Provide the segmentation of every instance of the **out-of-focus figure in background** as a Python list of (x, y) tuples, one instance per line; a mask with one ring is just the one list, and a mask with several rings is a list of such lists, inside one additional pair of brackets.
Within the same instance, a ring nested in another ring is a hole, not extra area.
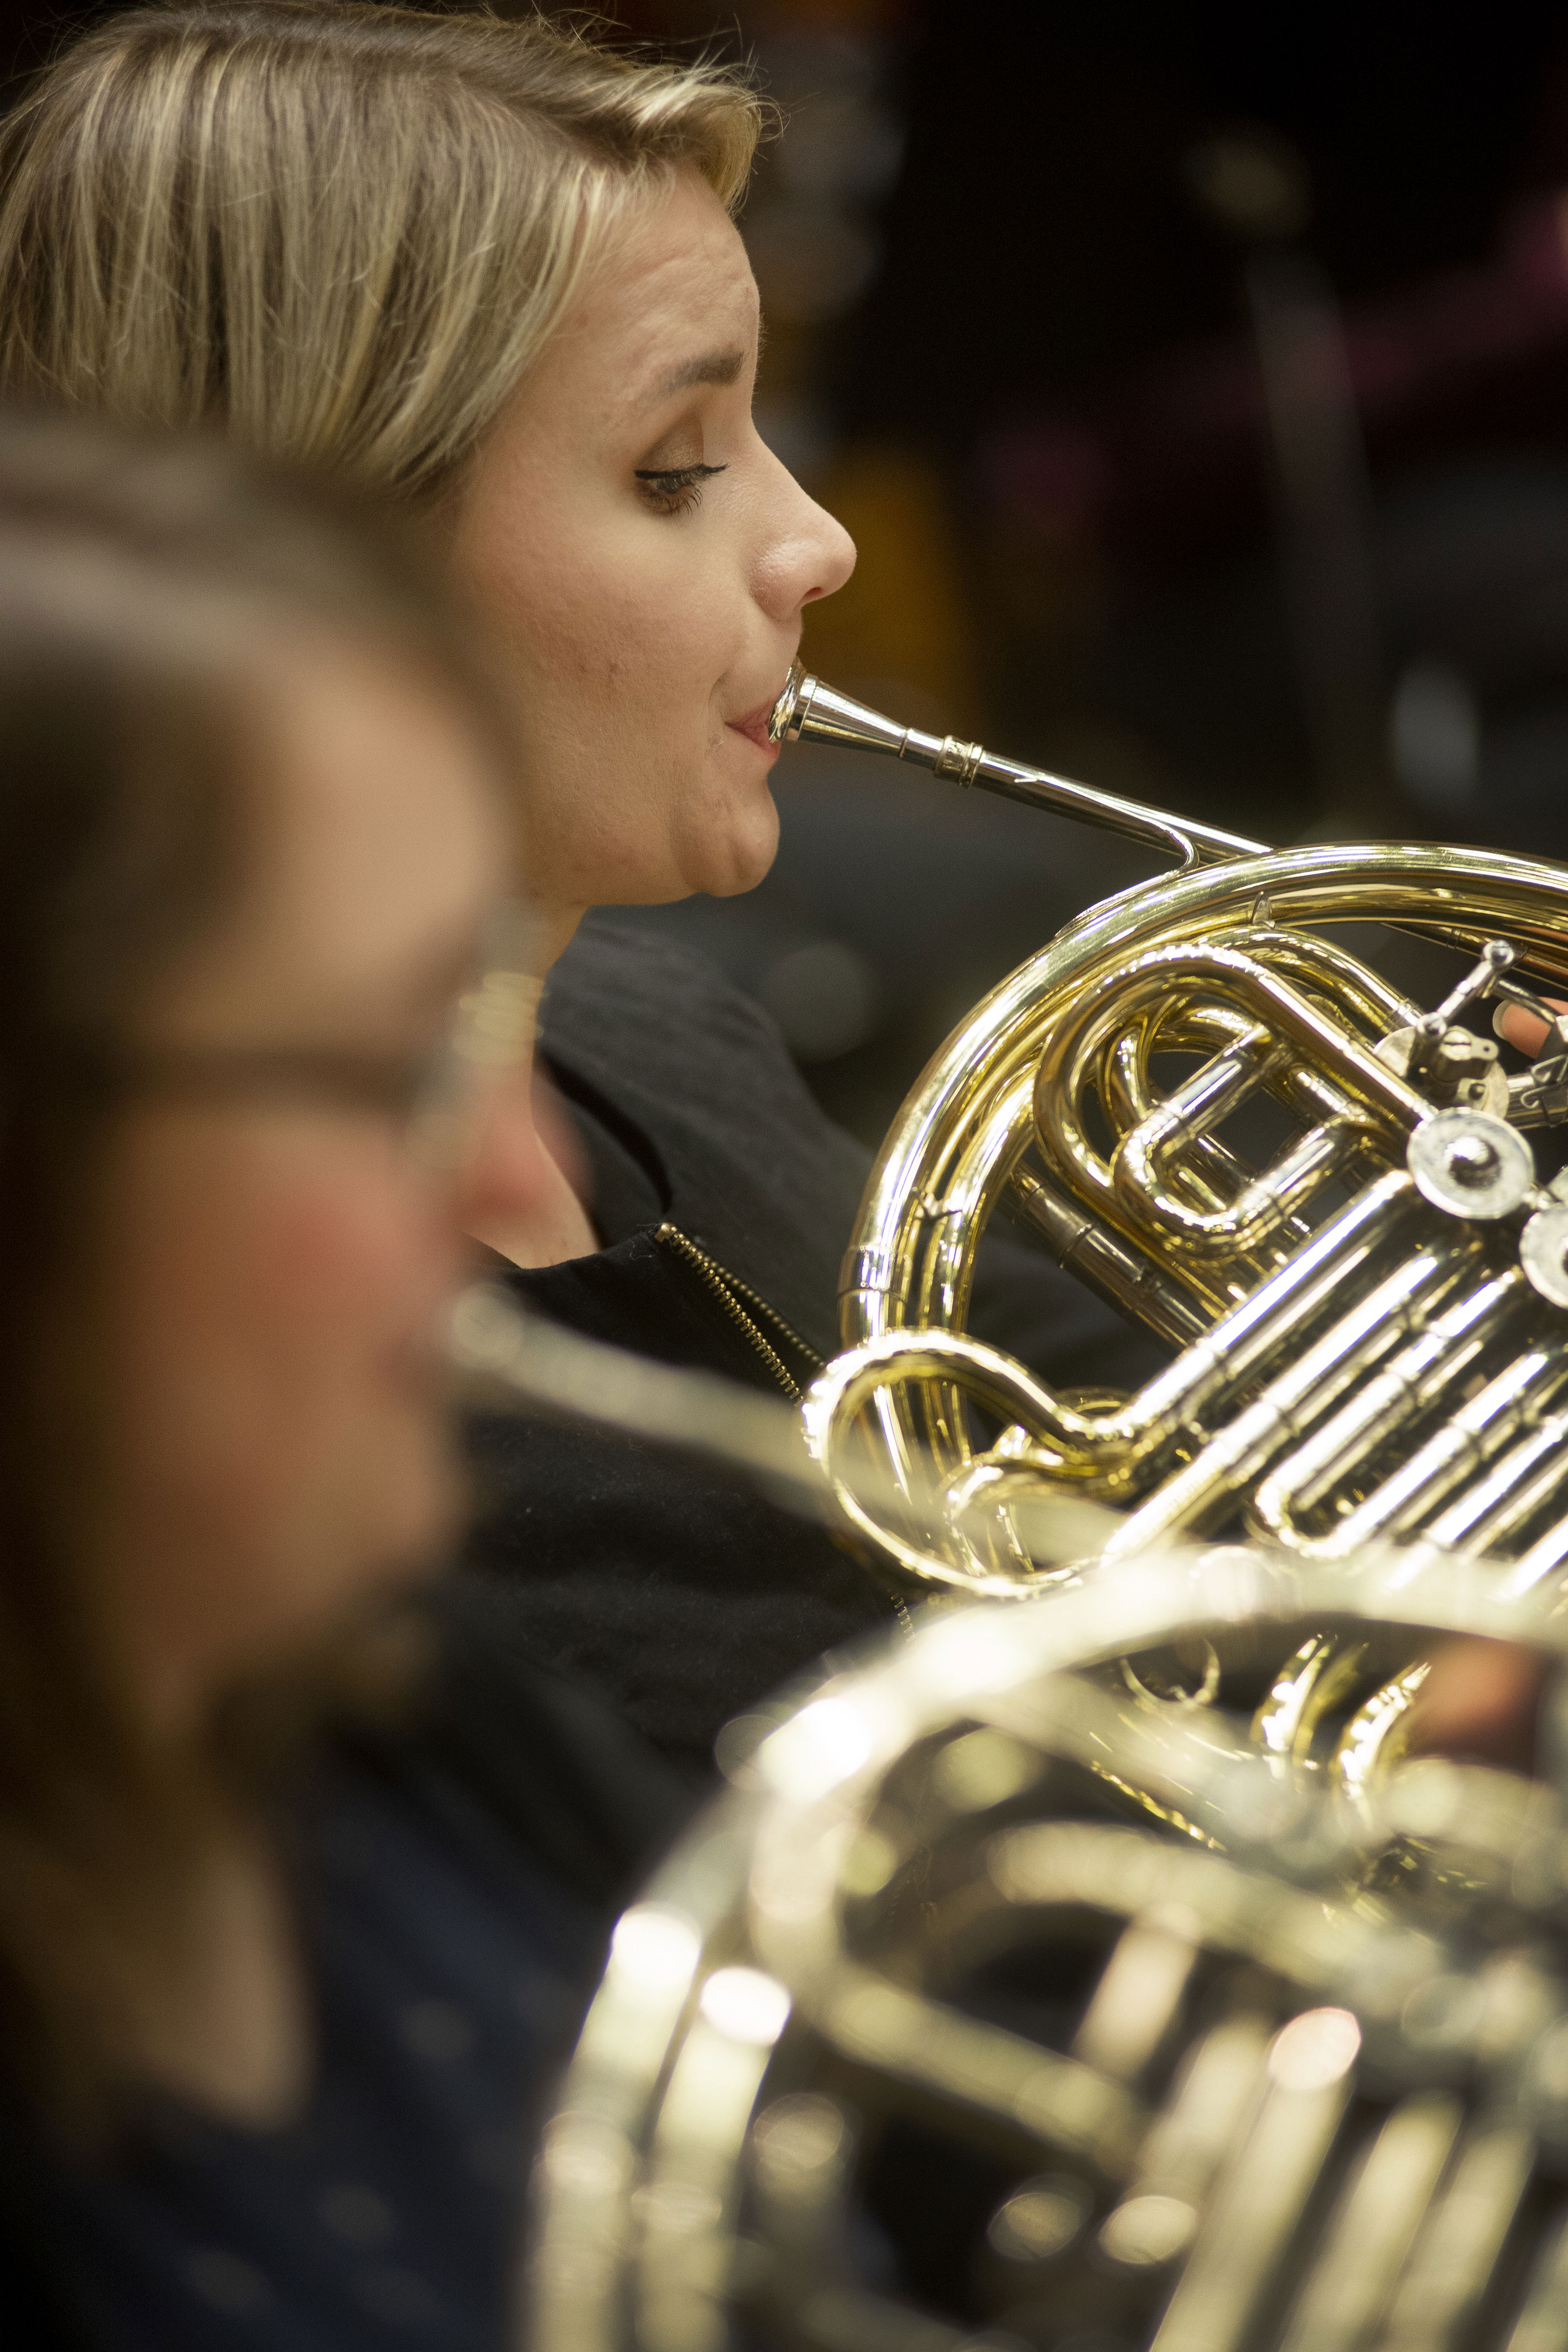
[[(777, 843), (766, 721), (799, 644), (802, 613), (842, 584), (853, 558), (848, 537), (759, 437), (750, 409), (759, 321), (754, 277), (727, 208), (746, 186), (760, 112), (746, 84), (716, 69), (629, 62), (541, 20), (423, 16), (319, 0), (187, 1), (119, 16), (63, 57), (5, 128), (0, 209), (0, 384), (80, 409), (223, 427), (249, 443), (343, 473), (414, 512), (491, 639), (517, 711), (529, 878), (557, 951), (586, 908), (743, 892), (764, 876)], [(794, 1397), (836, 1344), (838, 1273), (867, 1171), (866, 1152), (813, 1103), (768, 1017), (708, 966), (653, 935), (588, 922), (551, 971), (541, 1031), (570, 1149), (538, 1213), (476, 1224), (533, 1306), (582, 1331)], [(519, 1627), (545, 1658), (594, 1676), (652, 1738), (700, 1771), (722, 1723), (825, 1648), (892, 1614), (889, 1595), (819, 1528), (785, 1522), (761, 1497), (695, 1495), (643, 1456), (608, 1456), (596, 1440), (505, 1424), (477, 1429), (490, 1498), (479, 1553), (508, 1583)], [(1057, 1381), (1136, 1379), (1155, 1359), (1145, 1343), (1024, 1244), (1003, 1239), (985, 1254), (973, 1324)]]
[(384, 2343), (501, 2344), (528, 2098), (570, 2017), (606, 1903), (668, 1816), (656, 1763), (565, 1688), (514, 1664), (486, 1630), (483, 1592), (449, 1607), (435, 1658), (423, 1592), (460, 1526), (466, 1486), (445, 1408), (443, 1328), (476, 1215), (526, 1215), (542, 1189), (524, 1084), (536, 982), (507, 916), (509, 733), (444, 617), (392, 541), (318, 506), (219, 446), (142, 446), (78, 425), (0, 425), (0, 1180), (5, 1385), (0, 1504), (0, 2333), (34, 2347)]

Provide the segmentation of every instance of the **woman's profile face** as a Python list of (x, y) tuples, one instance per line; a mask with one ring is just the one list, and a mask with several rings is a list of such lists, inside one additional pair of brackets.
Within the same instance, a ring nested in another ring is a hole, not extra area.
[(557, 908), (669, 901), (698, 890), (724, 896), (753, 887), (772, 864), (778, 835), (765, 723), (798, 648), (803, 604), (841, 586), (853, 565), (849, 536), (807, 496), (758, 437), (750, 415), (759, 331), (757, 290), (742, 243), (716, 198), (693, 168), (682, 167), (672, 188), (638, 213), (486, 439), (465, 484), (453, 549), (459, 579), (497, 632), (525, 733), (528, 867), (540, 901)]
[[(525, 1217), (536, 1203), (539, 1165), (522, 1076), (490, 1104), (462, 1173), (442, 1173), (415, 1153), (386, 1103), (306, 1088), (133, 1100), (108, 1138), (96, 1277), (84, 1308), (106, 1405), (99, 1542), (111, 1637), (155, 1723), (179, 1727), (232, 1677), (285, 1663), (378, 1591), (423, 1571), (453, 1529), (462, 1490), (447, 1432), (440, 1336), (474, 1216)], [(448, 1031), (455, 993), (471, 976), (507, 872), (497, 782), (475, 733), (441, 692), (364, 653), (295, 646), (256, 699), (247, 852), (235, 900), (138, 1014), (132, 1044), (162, 1056), (357, 1055), (394, 1073), (417, 1071)]]

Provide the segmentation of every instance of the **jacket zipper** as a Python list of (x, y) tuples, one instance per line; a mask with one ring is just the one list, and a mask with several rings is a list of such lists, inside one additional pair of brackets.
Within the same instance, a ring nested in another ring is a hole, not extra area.
[[(822, 1370), (824, 1360), (761, 1295), (690, 1240), (679, 1228), (665, 1221), (657, 1228), (656, 1238), (689, 1266), (763, 1360), (790, 1402), (800, 1402), (804, 1391), (760, 1326), (765, 1321), (814, 1371)], [(891, 1596), (894, 1612), (906, 1638), (915, 1630), (905, 1601), (895, 1592)], [(831, 1538), (864, 1569), (866, 1562), (854, 1542), (836, 1534)]]
[(691, 1268), (768, 1369), (789, 1400), (800, 1402), (804, 1390), (762, 1328), (765, 1323), (813, 1372), (822, 1370), (823, 1360), (762, 1296), (690, 1240), (679, 1228), (667, 1222), (658, 1226), (656, 1237)]

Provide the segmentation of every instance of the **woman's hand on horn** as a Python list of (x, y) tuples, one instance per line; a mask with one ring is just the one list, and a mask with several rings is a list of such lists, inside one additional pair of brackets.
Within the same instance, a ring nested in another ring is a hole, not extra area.
[[(1540, 1051), (1549, 1034), (1546, 1024), (1525, 1006), (1511, 1003), (1500, 1006), (1494, 1017), (1493, 1028), (1499, 1036), (1525, 1054), (1533, 1055)], [(1568, 1003), (1546, 998), (1546, 1002), (1558, 1013), (1568, 1013)]]
[(1430, 1673), (1412, 1708), (1409, 1752), (1483, 1763), (1530, 1775), (1535, 1769), (1537, 1721), (1548, 1662), (1540, 1653), (1521, 1643), (1466, 1636), (1445, 1643), (1432, 1656)]
[[(1533, 1767), (1537, 1715), (1546, 1666), (1538, 1654), (1523, 1646), (1492, 1640), (1465, 1639), (1448, 1643), (1435, 1654), (1430, 1674), (1416, 1703), (1410, 1745), (1413, 1751), (1486, 1762), (1529, 1773)], [(1529, 1055), (1538, 1054), (1550, 1034), (1545, 1023), (1523, 1005), (1500, 1005), (1494, 1017), (1494, 1029), (1504, 1041)], [(1553, 1012), (1568, 1013), (1568, 1003), (1546, 998)]]

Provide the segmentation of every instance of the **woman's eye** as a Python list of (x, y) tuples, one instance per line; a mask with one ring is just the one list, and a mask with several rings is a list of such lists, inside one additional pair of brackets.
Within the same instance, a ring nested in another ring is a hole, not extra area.
[(647, 501), (662, 515), (678, 515), (692, 511), (700, 502), (705, 480), (727, 469), (724, 466), (696, 463), (681, 467), (634, 469), (635, 477)]

